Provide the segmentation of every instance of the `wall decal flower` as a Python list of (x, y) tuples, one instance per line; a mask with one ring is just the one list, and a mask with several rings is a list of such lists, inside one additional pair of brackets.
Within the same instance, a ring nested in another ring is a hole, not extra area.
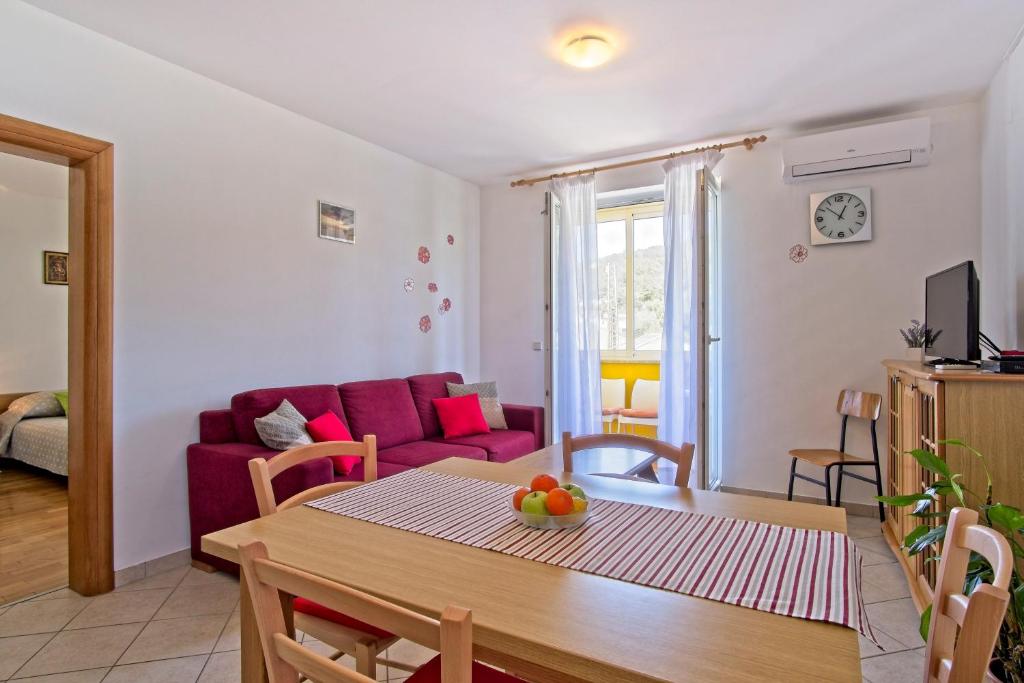
[(420, 246), (418, 250), (418, 259), (421, 263), (425, 264), (430, 261), (430, 253), (429, 249), (425, 246)]
[(434, 282), (429, 282), (427, 286), (429, 292), (434, 293), (438, 292), (438, 285)]
[(413, 278), (406, 278), (403, 283), (403, 287), (406, 292), (413, 292), (415, 285)]
[(450, 246), (455, 244), (454, 243), (455, 239), (453, 235), (448, 233), (447, 238), (447, 242)]
[(445, 297), (439, 305), (439, 314), (443, 315), (451, 310), (452, 304), (451, 300), (449, 298)]
[(808, 255), (808, 250), (803, 244), (797, 244), (789, 249), (789, 259), (795, 263), (801, 263), (805, 261)]
[(425, 315), (420, 318), (419, 323), (419, 328), (422, 333), (428, 333), (431, 329), (432, 325), (431, 320), (429, 315)]

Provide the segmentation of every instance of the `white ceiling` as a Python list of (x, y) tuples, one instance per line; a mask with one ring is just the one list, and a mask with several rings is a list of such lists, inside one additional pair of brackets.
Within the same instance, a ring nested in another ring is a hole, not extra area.
[[(30, 0), (33, 4), (143, 50), (274, 103), (466, 179), (483, 183), (521, 172), (775, 127), (804, 127), (975, 98), (987, 84), (1024, 21), (1022, 0), (459, 0), (175, 0)], [(623, 50), (611, 63), (592, 71), (576, 71), (551, 57), (555, 37), (568, 27), (591, 21), (616, 30)]]

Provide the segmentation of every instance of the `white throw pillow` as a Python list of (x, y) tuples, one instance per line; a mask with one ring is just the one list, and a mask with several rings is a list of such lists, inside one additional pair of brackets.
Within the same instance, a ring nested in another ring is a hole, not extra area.
[(254, 419), (255, 429), (263, 443), (270, 448), (281, 450), (286, 450), (294, 447), (314, 443), (305, 428), (306, 418), (285, 398), (275, 411), (263, 417)]

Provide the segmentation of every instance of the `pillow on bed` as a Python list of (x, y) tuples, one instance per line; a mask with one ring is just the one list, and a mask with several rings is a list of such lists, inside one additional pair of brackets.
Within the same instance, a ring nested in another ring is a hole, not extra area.
[(65, 414), (58, 400), (52, 392), (38, 392), (18, 398), (8, 406), (8, 411), (17, 414), (22, 418), (49, 417), (61, 416)]
[(67, 390), (62, 391), (54, 392), (55, 397), (59, 403), (65, 415), (68, 415), (69, 393)]

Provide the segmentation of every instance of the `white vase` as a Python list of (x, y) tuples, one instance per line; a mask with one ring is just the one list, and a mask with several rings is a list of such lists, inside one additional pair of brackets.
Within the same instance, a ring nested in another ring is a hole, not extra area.
[(923, 362), (924, 358), (924, 349), (920, 347), (913, 348), (905, 348), (905, 356), (906, 360), (918, 362)]

